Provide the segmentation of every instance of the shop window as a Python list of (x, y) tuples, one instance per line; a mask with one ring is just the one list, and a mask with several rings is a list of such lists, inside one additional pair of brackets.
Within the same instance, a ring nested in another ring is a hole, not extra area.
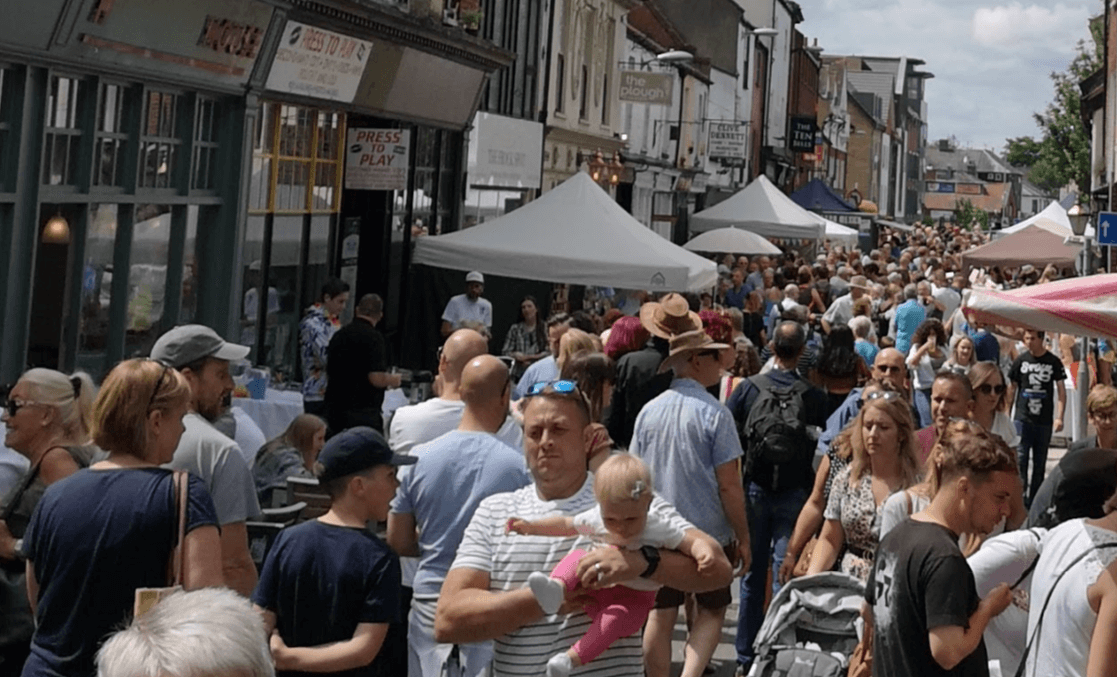
[(93, 179), (93, 185), (118, 187), (122, 185), (122, 172), (128, 136), (124, 126), (124, 102), (125, 88), (117, 84), (101, 83), (97, 116)]
[(199, 97), (196, 104), (193, 140), (193, 160), (192, 165), (191, 188), (197, 190), (215, 190), (215, 176), (216, 160), (218, 153), (218, 144), (216, 120), (217, 116), (217, 103), (211, 99)]
[(113, 258), (119, 206), (115, 204), (90, 204), (86, 237), (76, 356), (76, 367), (92, 374), (100, 374), (104, 371), (109, 329), (109, 316), (112, 300)]
[[(11, 101), (13, 97), (9, 94), (9, 90), (13, 83), (12, 70), (0, 63), (0, 167), (6, 166), (6, 150), (11, 127), (10, 122), (11, 117), (10, 112)], [(0, 170), (0, 192), (3, 192), (7, 183), (7, 177)]]
[(159, 320), (163, 317), (167, 272), (167, 263), (171, 232), (171, 207), (167, 205), (142, 204), (136, 206), (128, 279), (127, 305), (127, 316), (125, 330), (125, 356), (146, 355), (162, 331)]
[(52, 74), (46, 109), (46, 129), (44, 141), (44, 147), (42, 183), (46, 185), (75, 185), (81, 142), (81, 131), (78, 121), (78, 111), (86, 84), (79, 79)]
[(146, 95), (141, 134), (141, 159), (140, 186), (144, 188), (174, 188), (174, 179), (181, 141), (177, 136), (178, 95), (159, 91), (148, 91)]
[(345, 117), (342, 113), (276, 103), (263, 103), (259, 109), (254, 134), (253, 168), (249, 189), (249, 212), (242, 270), (245, 292), (241, 308), (242, 342), (255, 348), (250, 358), (257, 364), (269, 367), (279, 380), (298, 380), (298, 324), (306, 308), (314, 302), (329, 271), (329, 244), (340, 203), (341, 157), (344, 146)]

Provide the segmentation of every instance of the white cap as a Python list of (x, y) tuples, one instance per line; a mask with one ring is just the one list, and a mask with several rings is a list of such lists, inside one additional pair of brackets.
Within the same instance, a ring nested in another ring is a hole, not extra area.
[(472, 271), (467, 274), (465, 279), (467, 283), (477, 282), (478, 283), (484, 284), (484, 278), (481, 272), (477, 271)]

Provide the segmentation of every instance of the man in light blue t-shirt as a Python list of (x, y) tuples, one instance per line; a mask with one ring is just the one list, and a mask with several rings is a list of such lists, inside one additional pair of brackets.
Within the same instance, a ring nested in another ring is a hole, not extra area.
[[(419, 459), (411, 472), (403, 477), (388, 518), (388, 542), (398, 554), (421, 557), (415, 579), (408, 634), (409, 653), (408, 674), (412, 677), (439, 675), (453, 645), (436, 643), (433, 636), (434, 616), (443, 581), (455, 557), (463, 535), (478, 504), (489, 495), (517, 490), (531, 482), (522, 454), (493, 435), (504, 425), (510, 394), (508, 370), (498, 358), (484, 354), (471, 360), (462, 370), (459, 392), (465, 406), (458, 429), (410, 450)], [(458, 645), (464, 675), (474, 675), (492, 661), (491, 642)]]

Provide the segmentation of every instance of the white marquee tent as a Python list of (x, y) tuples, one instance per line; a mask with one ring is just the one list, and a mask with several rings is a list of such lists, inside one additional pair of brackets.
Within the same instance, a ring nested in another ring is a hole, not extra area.
[(579, 172), (556, 188), (509, 214), (462, 231), (418, 239), (412, 259), (414, 263), (459, 270), (477, 270), (495, 275), (560, 283), (667, 291), (694, 291), (713, 288), (718, 283), (715, 263), (683, 249), (658, 235), (628, 214), (585, 173)]
[[(1037, 214), (1027, 219), (995, 233), (995, 237), (1001, 237), (1021, 231), (1031, 225), (1035, 225), (1060, 235), (1071, 236), (1073, 233), (1067, 211), (1056, 201), (1052, 201), (1049, 206)], [(1095, 230), (1093, 225), (1089, 225), (1085, 234), (1091, 238), (1095, 237)]]
[(823, 219), (798, 205), (762, 175), (742, 190), (720, 203), (690, 217), (690, 228), (700, 232), (713, 229), (733, 226), (754, 232), (767, 238), (798, 239), (817, 240), (823, 237), (824, 231)]
[(823, 218), (825, 238), (830, 240), (832, 243), (844, 245), (849, 248), (858, 246), (859, 234), (857, 230), (830, 220)]

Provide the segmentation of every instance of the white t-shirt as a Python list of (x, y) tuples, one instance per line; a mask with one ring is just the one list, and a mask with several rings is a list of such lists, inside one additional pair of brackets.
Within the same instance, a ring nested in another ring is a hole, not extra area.
[(851, 295), (847, 294), (836, 298), (824, 314), (822, 319), (832, 325), (839, 324), (848, 324), (853, 316), (853, 300)]
[(465, 293), (451, 297), (444, 310), (442, 320), (449, 322), (453, 329), (458, 329), (462, 320), (478, 322), (489, 329), (492, 325), (492, 304), (486, 299), (479, 297), (475, 300), (471, 301)]
[[(597, 505), (593, 490), (593, 474), (587, 474), (586, 481), (577, 493), (566, 499), (543, 501), (533, 484), (515, 492), (498, 494), (482, 500), (466, 530), (451, 569), (468, 568), (489, 574), (491, 592), (505, 592), (523, 589), (531, 572), (550, 572), (572, 549), (586, 549), (592, 545), (590, 538), (582, 535), (563, 538), (529, 536), (507, 533), (505, 526), (509, 517), (517, 516), (531, 521), (559, 515), (572, 517)], [(590, 617), (580, 613), (545, 616), (539, 620), (494, 640), (493, 677), (517, 675), (535, 677), (546, 673), (546, 663), (555, 653), (564, 652), (586, 633), (590, 625)], [(593, 674), (614, 677), (643, 677), (644, 673), (640, 633), (616, 641), (590, 664)], [(649, 510), (684, 531), (692, 527), (670, 504), (655, 496)]]
[(241, 407), (230, 407), (235, 423), (235, 441), (250, 469), (254, 464), (256, 453), (266, 444), (267, 440), (261, 429)]
[(993, 425), (990, 432), (1001, 437), (1010, 448), (1016, 449), (1020, 442), (1020, 438), (1016, 431), (1015, 425), (1011, 418), (1005, 413), (1001, 411), (995, 412)]
[(164, 467), (190, 472), (203, 480), (213, 498), (219, 525), (246, 521), (259, 515), (260, 510), (253, 476), (236, 442), (221, 433), (197, 413), (191, 412), (183, 418), (184, 430), (172, 461)]
[[(976, 552), (967, 559), (973, 573), (979, 597), (984, 598), (1000, 583), (1014, 585), (1039, 555), (1046, 529), (1036, 528), (1004, 533), (986, 540)], [(989, 660), (999, 660), (1001, 664), (1001, 674), (1007, 677), (1016, 673), (1026, 642), (1029, 607), (1029, 593), (1032, 577), (1030, 573), (1013, 592), (1013, 600), (1005, 611), (991, 619), (984, 633)]]
[[(655, 512), (649, 511), (644, 529), (642, 533), (628, 540), (621, 539), (606, 529), (599, 504), (577, 515), (573, 519), (576, 530), (581, 534), (592, 538), (595, 543), (614, 545), (630, 550), (636, 550), (645, 545), (661, 548), (676, 549), (685, 537), (685, 530)], [(653, 591), (660, 589), (661, 585), (648, 579), (638, 578), (622, 584), (634, 590)]]

